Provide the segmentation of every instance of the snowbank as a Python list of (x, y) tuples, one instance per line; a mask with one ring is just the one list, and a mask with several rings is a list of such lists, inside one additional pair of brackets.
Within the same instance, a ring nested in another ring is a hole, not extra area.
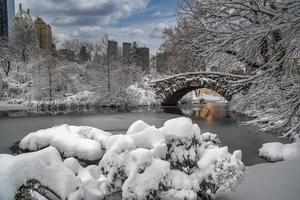
[(231, 192), (220, 195), (218, 199), (223, 200), (281, 200), (285, 199), (292, 200), (299, 200), (300, 194), (299, 186), (300, 180), (300, 175), (299, 171), (300, 167), (300, 160), (296, 161), (286, 161), (275, 163), (261, 164), (253, 166), (247, 167), (247, 172), (245, 177), (245, 181), (239, 186), (235, 192)]
[(16, 192), (20, 187), (28, 181), (34, 180), (38, 180), (43, 186), (47, 187), (53, 191), (63, 199), (67, 198), (72, 192), (76, 191), (76, 189), (79, 185), (78, 181), (74, 174), (63, 165), (59, 152), (53, 147), (50, 147), (40, 151), (32, 153), (24, 154), (16, 156), (4, 155), (0, 155), (0, 199), (7, 200), (13, 200)]
[(103, 155), (106, 144), (106, 140), (111, 134), (92, 127), (80, 127), (64, 125), (59, 126), (55, 127), (49, 129), (41, 130), (31, 133), (21, 140), (19, 147), (24, 150), (35, 151), (50, 146), (57, 148), (61, 154), (65, 157), (74, 157), (85, 160), (92, 161), (99, 160)]
[(275, 161), (290, 160), (300, 160), (300, 141), (297, 141), (297, 142), (290, 144), (282, 144), (278, 142), (273, 143), (269, 143), (263, 144), (262, 148), (259, 149), (259, 156), (265, 158), (270, 161), (277, 162)]

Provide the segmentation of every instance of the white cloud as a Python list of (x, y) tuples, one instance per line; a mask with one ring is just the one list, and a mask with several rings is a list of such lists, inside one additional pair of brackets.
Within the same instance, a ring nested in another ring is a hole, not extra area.
[(53, 18), (52, 24), (59, 26), (88, 25), (106, 25), (114, 23), (123, 18), (125, 18), (140, 10), (145, 9), (151, 0), (18, 0), (19, 3), (23, 3), (25, 8), (30, 8), (35, 15), (45, 15), (52, 16)]
[[(107, 33), (111, 39), (117, 40), (120, 44), (123, 42), (130, 42), (137, 41), (141, 46), (145, 46), (150, 48), (151, 53), (155, 53), (158, 49), (162, 41), (161, 34), (162, 30), (167, 27), (173, 26), (177, 19), (169, 13), (171, 12), (160, 12), (160, 11), (148, 13), (151, 20), (147, 18), (134, 20), (132, 16), (129, 21), (123, 20), (129, 16), (140, 12), (147, 11), (150, 0), (16, 0), (16, 3), (22, 2), (25, 9), (30, 8), (33, 16), (41, 16), (47, 23), (51, 24), (55, 36), (61, 43), (66, 40), (76, 39), (93, 42), (98, 41), (100, 37)], [(118, 22), (122, 20), (122, 24)]]

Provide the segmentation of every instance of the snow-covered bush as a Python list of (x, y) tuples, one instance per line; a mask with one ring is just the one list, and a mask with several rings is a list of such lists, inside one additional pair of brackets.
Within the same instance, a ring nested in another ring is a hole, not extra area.
[[(200, 200), (213, 198), (218, 192), (234, 190), (243, 179), (245, 168), (241, 160), (242, 155), (240, 151), (229, 153), (227, 147), (220, 147), (220, 142), (216, 135), (209, 133), (201, 133), (200, 128), (189, 119), (184, 117), (165, 121), (164, 126), (159, 129), (140, 120), (132, 124), (125, 135), (114, 135), (89, 127), (78, 127), (65, 125), (32, 133), (25, 137), (20, 143), (20, 147), (32, 151), (50, 146), (57, 148), (62, 155), (68, 158), (62, 163), (80, 182), (68, 197), (69, 200), (95, 200), (109, 198), (115, 195), (123, 199), (133, 200), (156, 199)], [(87, 160), (101, 159), (98, 165), (90, 165), (85, 168), (80, 165), (77, 158)]]
[(140, 86), (137, 84), (132, 85), (127, 88), (127, 93), (131, 94), (135, 96), (136, 96), (136, 105), (144, 105), (148, 106), (153, 105), (160, 105), (161, 102), (160, 101), (156, 99), (156, 95), (154, 91), (145, 83), (144, 85)]
[(164, 199), (208, 199), (218, 192), (230, 190), (234, 190), (243, 178), (245, 168), (241, 160), (241, 152), (237, 151), (232, 154), (229, 153), (227, 147), (219, 148), (220, 142), (215, 134), (207, 133), (201, 134), (200, 128), (188, 118), (178, 118), (165, 122), (162, 128), (158, 129), (141, 121), (135, 122), (128, 130), (126, 135), (111, 136), (108, 140), (107, 145), (107, 151), (100, 162), (99, 166), (107, 178), (106, 189), (107, 193), (121, 192), (124, 199), (155, 199), (159, 198)]

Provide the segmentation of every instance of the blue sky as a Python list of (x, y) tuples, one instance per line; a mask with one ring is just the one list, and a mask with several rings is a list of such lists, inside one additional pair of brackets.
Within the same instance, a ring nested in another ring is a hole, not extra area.
[(117, 40), (120, 43), (124, 41), (129, 42), (137, 41), (142, 46), (150, 47), (153, 54), (157, 51), (162, 41), (161, 36), (161, 31), (167, 27), (174, 26), (176, 22), (175, 9), (179, 0), (16, 0), (16, 9), (18, 9), (18, 4), (22, 2), (24, 10), (29, 8), (33, 17), (40, 16), (51, 25), (56, 38), (61, 42), (70, 39), (78, 39), (86, 41), (95, 41), (99, 40), (101, 36), (107, 33), (111, 39)]

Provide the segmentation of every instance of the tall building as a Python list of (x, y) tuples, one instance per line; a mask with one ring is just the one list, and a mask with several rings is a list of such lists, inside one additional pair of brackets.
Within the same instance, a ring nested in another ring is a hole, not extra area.
[(136, 48), (135, 53), (136, 51), (136, 65), (141, 67), (143, 71), (148, 70), (150, 67), (150, 52), (149, 48), (143, 47), (138, 47), (140, 48)]
[(116, 41), (110, 40), (108, 42), (107, 51), (107, 55), (110, 57), (117, 56), (118, 54), (118, 43)]
[(8, 38), (12, 35), (13, 23), (14, 18), (15, 14), (15, 1), (13, 0), (0, 0), (0, 37), (7, 38)]
[(169, 58), (168, 54), (164, 52), (165, 53), (157, 53), (156, 56), (156, 72), (159, 73), (164, 73), (168, 71), (168, 68)]
[(123, 58), (124, 62), (128, 63), (129, 62), (130, 62), (131, 53), (132, 51), (131, 47), (131, 43), (124, 42), (123, 45)]
[(36, 29), (37, 36), (39, 43), (40, 48), (45, 49), (52, 49), (53, 45), (52, 38), (52, 32), (51, 27), (50, 25), (45, 23), (42, 18), (38, 17), (34, 22), (35, 26), (35, 31)]
[(88, 61), (88, 59), (89, 61), (91, 57), (90, 55), (87, 51), (87, 47), (86, 46), (82, 46), (79, 53), (78, 58), (78, 62), (80, 63), (84, 63)]

